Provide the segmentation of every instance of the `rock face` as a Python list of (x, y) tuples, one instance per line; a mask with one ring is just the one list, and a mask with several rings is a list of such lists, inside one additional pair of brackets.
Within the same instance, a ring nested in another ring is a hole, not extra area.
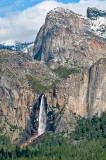
[(96, 20), (98, 16), (99, 17), (106, 17), (106, 12), (101, 10), (99, 10), (96, 8), (90, 8), (90, 6), (87, 10), (87, 17), (93, 20)]
[(101, 113), (106, 111), (106, 59), (101, 59), (90, 68), (83, 73), (76, 74), (70, 75), (70, 76), (64, 83), (60, 84), (57, 85), (55, 89), (55, 96), (53, 96), (53, 91), (51, 94), (47, 95), (47, 104), (56, 110), (57, 108), (57, 113), (59, 112), (56, 123), (56, 130), (54, 131), (58, 132), (69, 131), (74, 129), (76, 121), (75, 122), (75, 118), (72, 113), (76, 113), (74, 114), (79, 115), (82, 117), (90, 117), (90, 118), (97, 113), (98, 113), (99, 117)]
[(69, 10), (67, 10), (60, 8), (56, 8), (47, 14), (44, 26), (42, 26), (38, 34), (35, 42), (34, 53), (34, 58), (45, 63), (45, 64), (51, 68), (56, 68), (60, 65), (77, 66), (84, 67), (88, 67), (90, 66), (98, 60), (103, 57), (106, 57), (106, 40), (97, 36), (96, 35), (92, 27), (92, 30), (91, 27), (91, 20), (90, 20), (75, 13)]
[[(39, 112), (42, 94), (44, 94), (44, 100), (45, 108), (47, 116), (47, 123), (46, 130), (51, 130), (57, 133), (69, 133), (75, 128), (76, 124), (76, 116), (80, 115), (82, 117), (91, 117), (98, 112), (98, 116), (99, 115), (106, 110), (106, 58), (100, 58), (102, 57), (106, 57), (106, 46), (105, 39), (98, 36), (90, 29), (91, 20), (85, 18), (72, 12), (72, 11), (61, 9), (63, 8), (58, 8), (48, 13), (46, 18), (45, 25), (41, 27), (36, 40), (34, 48), (35, 59), (43, 62), (40, 62), (32, 59), (32, 49), (26, 54), (22, 52), (18, 52), (6, 49), (0, 49), (0, 130), (0, 134), (4, 134), (10, 137), (12, 141), (16, 142), (22, 138), (23, 142), (28, 138), (33, 135), (37, 135), (39, 123)], [(72, 74), (65, 80), (58, 77), (52, 70), (48, 68), (45, 64), (46, 64), (52, 68), (58, 67), (59, 65), (87, 67), (83, 72)]]
[[(56, 75), (51, 72), (44, 64), (34, 61), (25, 55), (25, 54), (7, 50), (0, 50), (0, 60), (1, 64), (0, 69), (1, 69), (0, 76), (0, 129), (2, 129), (1, 134), (5, 134), (11, 137), (12, 141), (20, 140), (21, 136), (24, 142), (28, 137), (33, 135), (37, 135), (39, 122), (39, 112), (41, 100), (42, 95), (33, 90), (29, 85), (27, 80), (26, 75), (29, 74), (33, 76), (39, 80), (39, 78), (43, 79), (43, 83), (50, 86), (50, 80), (57, 79)], [(82, 73), (73, 74), (69, 76), (68, 80), (62, 80), (52, 89), (45, 93), (45, 104), (47, 116), (47, 125), (46, 130), (52, 130), (58, 133), (70, 133), (75, 128), (76, 124), (76, 119), (74, 114), (87, 117), (91, 117), (98, 112), (99, 116), (106, 108), (106, 59), (101, 59), (90, 68)], [(47, 82), (47, 72), (48, 74), (48, 82)], [(45, 80), (44, 75), (46, 78)]]
[(29, 86), (27, 75), (29, 75), (35, 79), (36, 79), (38, 84), (41, 83), (41, 87), (44, 85), (48, 86), (50, 85), (51, 86), (54, 81), (55, 81), (56, 77), (52, 72), (52, 71), (48, 69), (45, 65), (38, 62), (34, 60), (25, 54), (23, 53), (17, 52), (10, 50), (1, 49), (0, 52), (0, 129), (1, 133), (0, 134), (5, 134), (10, 137), (12, 141), (19, 140), (16, 138), (22, 137), (22, 134), (24, 130), (24, 135), (25, 137), (29, 137), (30, 135), (37, 134), (38, 124), (39, 109), (40, 103), (40, 95), (37, 91), (37, 87), (36, 90), (33, 90), (33, 87)]
[[(106, 93), (106, 59), (101, 59), (90, 68), (83, 73), (75, 74), (70, 75), (70, 76), (63, 84), (59, 84), (55, 90), (57, 98), (54, 98), (52, 106), (53, 105), (55, 108), (57, 103), (58, 104), (60, 108), (65, 105), (66, 107), (67, 108), (78, 115), (83, 116), (87, 116), (91, 117), (95, 114), (98, 113), (99, 116), (101, 113), (101, 112), (105, 111), (106, 107), (106, 97), (105, 99)], [(49, 97), (48, 99), (50, 99)], [(56, 101), (57, 100), (59, 101)]]

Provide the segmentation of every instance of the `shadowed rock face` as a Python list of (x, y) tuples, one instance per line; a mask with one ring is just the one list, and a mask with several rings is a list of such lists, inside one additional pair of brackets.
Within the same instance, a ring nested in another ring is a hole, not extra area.
[(63, 65), (68, 64), (68, 66), (79, 66), (88, 67), (90, 66), (98, 60), (103, 57), (106, 57), (106, 46), (105, 39), (97, 36), (95, 34), (91, 28), (91, 22), (90, 20), (75, 13), (69, 10), (67, 10), (60, 8), (58, 8), (51, 11), (47, 14), (44, 26), (42, 26), (37, 36), (35, 43), (34, 51), (35, 59), (42, 61), (48, 66), (52, 68), (55, 68), (59, 66), (59, 65)]
[(87, 17), (93, 20), (96, 20), (98, 16), (99, 17), (106, 17), (106, 12), (101, 10), (95, 9), (97, 8), (92, 8), (88, 7), (87, 12)]

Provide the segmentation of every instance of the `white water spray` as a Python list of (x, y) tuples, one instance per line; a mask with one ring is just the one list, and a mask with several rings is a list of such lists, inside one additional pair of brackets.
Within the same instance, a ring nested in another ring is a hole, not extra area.
[(41, 100), (40, 108), (39, 117), (39, 124), (38, 131), (38, 135), (40, 135), (44, 133), (46, 128), (46, 117), (45, 106), (44, 99), (44, 95), (42, 95)]

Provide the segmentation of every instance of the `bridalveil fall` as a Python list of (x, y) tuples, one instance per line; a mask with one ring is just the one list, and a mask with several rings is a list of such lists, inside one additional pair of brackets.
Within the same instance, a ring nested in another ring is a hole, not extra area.
[(46, 128), (46, 117), (45, 106), (44, 99), (44, 95), (42, 95), (41, 100), (40, 106), (39, 117), (39, 124), (38, 131), (38, 135), (40, 135), (44, 133)]

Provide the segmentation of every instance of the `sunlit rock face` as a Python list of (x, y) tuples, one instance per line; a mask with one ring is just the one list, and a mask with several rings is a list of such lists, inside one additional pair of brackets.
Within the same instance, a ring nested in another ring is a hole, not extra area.
[(57, 67), (60, 65), (77, 66), (89, 67), (90, 66), (98, 60), (103, 57), (106, 57), (106, 45), (105, 40), (103, 36), (99, 37), (97, 35), (95, 31), (95, 27), (92, 26), (92, 20), (77, 14), (69, 10), (66, 10), (62, 8), (56, 8), (48, 13), (45, 20), (45, 23), (41, 28), (38, 34), (35, 42), (34, 51), (34, 58), (45, 63), (48, 66), (52, 68), (52, 69)]
[(32, 60), (32, 58), (26, 54), (22, 52), (18, 52), (10, 50), (4, 49), (0, 49), (0, 123), (2, 130), (0, 134), (5, 134), (11, 138), (11, 141), (20, 140), (20, 136), (21, 137), (25, 136), (25, 138), (35, 134), (38, 134), (39, 116), (39, 110), (41, 98), (40, 96), (41, 94), (37, 92), (37, 90), (34, 91), (31, 87), (28, 82), (27, 75), (29, 75), (33, 77), (39, 81), (42, 80), (42, 85), (51, 86), (56, 77), (48, 67), (35, 60)]
[(52, 120), (49, 122), (54, 123), (56, 133), (68, 132), (70, 133), (75, 128), (76, 124), (76, 120), (74, 114), (78, 116), (84, 117), (88, 117), (92, 118), (95, 114), (101, 115), (101, 113), (106, 111), (106, 59), (104, 58), (105, 59), (101, 59), (87, 70), (85, 72), (76, 74), (70, 75), (68, 79), (56, 85), (55, 89), (45, 95), (47, 98), (48, 109), (47, 107), (48, 113), (52, 112), (56, 115), (54, 121), (53, 120), (53, 114), (51, 115), (52, 119)]
[(63, 83), (58, 84), (55, 90), (56, 97), (53, 96), (53, 91), (52, 93), (48, 95), (48, 102), (49, 106), (54, 106), (55, 109), (59, 107), (57, 107), (58, 105), (60, 107), (60, 111), (64, 106), (66, 108), (67, 112), (65, 111), (66, 113), (71, 111), (74, 113), (83, 117), (83, 116), (87, 117), (91, 117), (97, 113), (100, 117), (100, 114), (106, 110), (106, 59), (100, 59), (99, 61), (89, 68), (89, 69), (82, 73), (70, 75), (70, 77)]

